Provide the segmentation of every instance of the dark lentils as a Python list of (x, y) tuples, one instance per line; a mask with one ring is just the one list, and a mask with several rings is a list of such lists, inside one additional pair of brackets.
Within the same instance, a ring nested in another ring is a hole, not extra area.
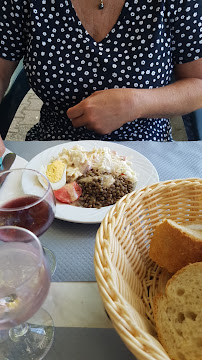
[[(115, 181), (108, 187), (103, 187), (103, 176), (111, 175), (107, 173), (99, 173), (101, 172), (91, 170), (77, 179), (77, 183), (82, 187), (82, 194), (79, 200), (79, 205), (83, 207), (90, 208), (99, 208), (110, 205), (115, 204), (117, 200), (118, 200), (126, 194), (134, 190), (135, 185), (124, 175), (113, 175)], [(86, 179), (87, 177), (87, 181), (82, 181), (82, 179)]]

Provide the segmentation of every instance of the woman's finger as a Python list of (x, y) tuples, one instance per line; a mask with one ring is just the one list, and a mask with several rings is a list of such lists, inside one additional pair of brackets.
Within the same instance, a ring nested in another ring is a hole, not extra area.
[(72, 125), (76, 128), (83, 126), (87, 125), (86, 124), (86, 121), (84, 115), (74, 118), (72, 118)]
[(79, 118), (79, 117), (83, 115), (83, 110), (82, 105), (80, 105), (81, 103), (78, 104), (72, 107), (67, 110), (67, 114), (68, 118), (73, 119)]

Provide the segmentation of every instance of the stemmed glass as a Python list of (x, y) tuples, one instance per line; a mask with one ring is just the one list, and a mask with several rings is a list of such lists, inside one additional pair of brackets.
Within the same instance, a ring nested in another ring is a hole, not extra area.
[[(0, 346), (0, 359), (17, 360), (15, 359), (26, 360), (38, 360), (44, 358), (51, 346), (53, 341), (54, 333), (53, 321), (49, 314), (44, 310), (40, 308), (46, 297), (50, 286), (50, 274), (40, 241), (33, 233), (26, 229), (15, 226), (2, 226), (0, 229), (0, 338), (3, 333)], [(7, 330), (8, 337), (4, 338), (5, 330)]]
[[(55, 198), (51, 185), (47, 178), (43, 175), (35, 170), (25, 168), (19, 169), (11, 169), (0, 173), (0, 226), (11, 225), (19, 226), (27, 229), (33, 232), (37, 236), (42, 235), (48, 228), (51, 224), (54, 218), (56, 205)], [(52, 274), (54, 273), (56, 265), (55, 255), (48, 249), (43, 247), (45, 254), (49, 260)]]

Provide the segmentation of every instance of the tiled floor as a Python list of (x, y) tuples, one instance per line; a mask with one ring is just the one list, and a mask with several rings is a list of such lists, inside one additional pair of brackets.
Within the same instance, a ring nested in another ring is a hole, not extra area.
[(32, 90), (30, 90), (24, 98), (20, 106), (17, 111), (14, 119), (11, 125), (7, 135), (6, 140), (14, 140), (19, 141), (24, 140), (27, 132), (31, 127), (39, 121), (39, 115), (40, 109), (42, 105), (42, 101), (36, 96)]
[[(42, 103), (42, 101), (36, 96), (32, 90), (30, 90), (25, 97), (21, 104), (11, 125), (9, 131), (7, 135), (6, 140), (10, 140), (23, 141), (25, 138), (26, 133), (34, 124), (38, 122), (39, 118), (39, 114)], [(173, 136), (174, 140), (178, 141), (182, 141), (187, 140), (186, 134), (183, 123), (182, 119), (179, 117), (171, 119), (173, 130)]]

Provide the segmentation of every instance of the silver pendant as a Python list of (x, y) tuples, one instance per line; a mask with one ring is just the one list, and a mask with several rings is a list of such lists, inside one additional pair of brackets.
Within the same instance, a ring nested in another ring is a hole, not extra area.
[(98, 7), (101, 11), (104, 7), (104, 5), (103, 0), (100, 0), (100, 3)]

